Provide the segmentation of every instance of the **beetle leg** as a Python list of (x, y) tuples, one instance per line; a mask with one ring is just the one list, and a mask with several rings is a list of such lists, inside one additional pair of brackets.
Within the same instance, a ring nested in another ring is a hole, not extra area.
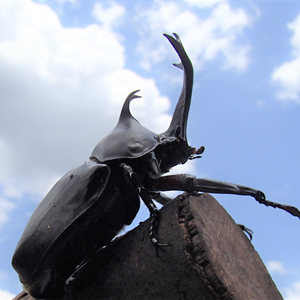
[[(146, 205), (150, 212), (150, 225), (148, 230), (151, 241), (156, 248), (157, 250), (157, 247), (164, 247), (169, 246), (169, 244), (165, 244), (158, 242), (158, 241), (155, 237), (155, 232), (157, 228), (159, 220), (159, 211), (154, 203), (151, 198), (148, 191), (142, 186), (140, 186), (139, 188), (138, 186), (138, 191), (141, 198)], [(157, 254), (158, 256), (158, 251)]]
[[(138, 176), (132, 169), (132, 168), (124, 163), (120, 164), (120, 166), (127, 172), (129, 176), (133, 181), (134, 185), (137, 187), (138, 193), (141, 198), (149, 210), (150, 212), (150, 225), (148, 230), (149, 232), (149, 236), (151, 241), (156, 248), (157, 250), (157, 247), (164, 247), (169, 246), (169, 244), (165, 244), (158, 242), (158, 241), (155, 237), (155, 232), (158, 225), (159, 217), (159, 211), (150, 196), (150, 194), (143, 186)], [(164, 198), (159, 198), (162, 199)]]
[(169, 202), (173, 200), (173, 199), (169, 197), (163, 193), (155, 192), (150, 192), (150, 197), (162, 205), (164, 205)]
[(185, 174), (174, 175), (164, 176), (157, 179), (153, 179), (146, 184), (148, 189), (155, 191), (180, 190), (190, 192), (196, 191), (203, 192), (212, 193), (229, 194), (246, 195), (254, 197), (259, 203), (268, 206), (275, 208), (279, 208), (288, 212), (294, 216), (300, 218), (300, 211), (295, 207), (274, 202), (266, 200), (264, 193), (258, 190), (248, 187), (220, 181), (208, 179), (203, 179), (197, 178), (193, 176)]

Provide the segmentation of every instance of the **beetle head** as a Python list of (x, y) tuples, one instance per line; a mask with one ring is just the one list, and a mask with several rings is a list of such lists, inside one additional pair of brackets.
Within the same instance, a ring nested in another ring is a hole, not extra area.
[(189, 147), (187, 139), (187, 123), (191, 100), (193, 85), (193, 81), (194, 73), (192, 64), (188, 56), (178, 35), (174, 32), (174, 37), (167, 34), (163, 34), (169, 41), (177, 53), (180, 58), (181, 62), (173, 65), (184, 71), (183, 87), (179, 99), (175, 108), (169, 128), (164, 132), (159, 135), (162, 142), (166, 144), (165, 150), (161, 152), (161, 167), (162, 173), (168, 172), (170, 168), (179, 164), (183, 164), (197, 152), (195, 148)]
[(191, 157), (196, 153), (196, 149), (189, 146), (187, 142), (187, 136), (186, 131), (193, 86), (193, 67), (191, 61), (187, 55), (178, 34), (174, 34), (175, 38), (169, 35), (164, 34), (171, 44), (179, 56), (182, 61), (178, 64), (173, 64), (184, 72), (184, 77), (182, 90), (169, 127), (166, 131), (158, 135), (142, 126), (130, 113), (129, 105), (131, 100), (140, 97), (136, 95), (137, 91), (132, 92), (126, 99), (121, 112), (118, 124), (113, 131), (100, 141), (93, 151), (90, 159), (100, 162), (105, 162), (118, 159), (129, 159), (142, 157), (157, 148), (155, 151), (159, 161), (163, 164), (162, 173), (166, 172), (172, 167), (180, 163), (185, 163), (187, 159)]

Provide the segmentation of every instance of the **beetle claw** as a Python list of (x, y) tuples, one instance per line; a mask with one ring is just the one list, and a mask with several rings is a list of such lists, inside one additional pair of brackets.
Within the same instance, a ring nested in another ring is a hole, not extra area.
[(156, 254), (157, 257), (160, 257), (158, 250), (159, 249), (161, 249), (164, 253), (165, 251), (164, 247), (172, 246), (170, 245), (172, 244), (169, 244), (159, 243), (156, 238), (152, 237), (151, 240), (152, 244), (155, 246)]
[[(155, 233), (158, 224), (159, 218), (159, 211), (155, 212), (157, 213), (151, 213), (150, 220), (150, 225), (148, 230), (149, 234), (148, 234), (153, 245), (155, 246), (156, 250), (156, 255), (159, 256), (158, 253), (158, 248), (160, 248), (164, 247), (171, 246), (171, 244), (160, 243), (154, 236), (154, 231)], [(164, 251), (163, 248), (162, 250)]]
[(238, 225), (248, 236), (250, 240), (251, 242), (252, 240), (252, 236), (254, 232), (250, 229), (241, 224), (238, 224)]

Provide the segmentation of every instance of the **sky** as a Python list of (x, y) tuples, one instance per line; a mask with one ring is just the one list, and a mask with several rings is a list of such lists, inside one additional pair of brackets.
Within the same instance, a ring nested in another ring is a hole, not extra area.
[[(0, 299), (9, 300), (22, 290), (17, 275), (11, 266), (11, 258), (16, 245), (31, 214), (56, 181), (71, 169), (87, 160), (97, 143), (116, 125), (123, 102), (130, 92), (141, 88), (141, 98), (131, 102), (131, 113), (147, 128), (158, 133), (166, 131), (182, 85), (182, 73), (171, 65), (180, 60), (162, 33), (178, 33), (194, 66), (195, 80), (187, 133), (190, 144), (195, 147), (204, 145), (206, 149), (201, 158), (187, 163), (173, 171), (245, 185), (261, 190), (266, 194), (268, 200), (300, 207), (300, 143), (299, 139), (300, 117), (300, 1), (274, 1), (229, 1), (223, 0), (199, 1), (95, 1), (65, 0), (56, 1), (0, 0), (0, 255)], [(254, 230), (252, 243), (264, 262), (285, 300), (300, 300), (300, 220), (285, 212), (260, 205), (252, 197), (231, 195), (214, 195), (236, 222)], [(144, 204), (130, 229), (149, 217)]]

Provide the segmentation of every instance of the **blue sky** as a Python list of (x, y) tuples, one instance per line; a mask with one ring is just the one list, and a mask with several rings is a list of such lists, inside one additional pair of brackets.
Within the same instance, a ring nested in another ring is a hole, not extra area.
[[(132, 102), (131, 112), (143, 125), (156, 132), (161, 132), (166, 129), (181, 89), (182, 74), (171, 64), (178, 61), (176, 54), (162, 34), (175, 32), (179, 34), (193, 63), (195, 71), (195, 83), (188, 127), (188, 137), (191, 145), (197, 147), (204, 145), (206, 149), (202, 158), (188, 163), (176, 171), (250, 186), (262, 190), (270, 200), (300, 207), (299, 142), (300, 112), (300, 1), (65, 1), (1, 1), (0, 5), (0, 165), (0, 299), (10, 299), (22, 290), (17, 275), (10, 266), (11, 257), (18, 240), (33, 210), (57, 180), (69, 170), (87, 160), (97, 142), (115, 126), (123, 101), (132, 90), (141, 89), (142, 98)], [(254, 230), (253, 243), (285, 299), (300, 299), (299, 220), (283, 211), (264, 207), (250, 197), (223, 195), (214, 195), (236, 221)], [(147, 210), (143, 206), (132, 227), (149, 217)]]

